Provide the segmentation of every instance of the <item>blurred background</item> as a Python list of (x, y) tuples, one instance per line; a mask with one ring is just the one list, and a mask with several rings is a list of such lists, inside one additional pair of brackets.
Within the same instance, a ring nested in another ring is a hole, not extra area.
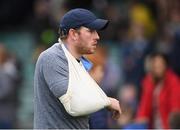
[[(104, 110), (92, 116), (90, 123), (92, 128), (124, 128), (128, 125), (131, 128), (147, 127), (142, 125), (140, 126), (134, 125), (143, 90), (142, 81), (152, 68), (148, 57), (150, 53), (157, 52), (165, 54), (168, 58), (168, 68), (170, 68), (177, 79), (180, 75), (180, 60), (178, 60), (180, 56), (180, 0), (1, 0), (0, 3), (0, 128), (33, 128), (33, 78), (36, 60), (41, 52), (58, 41), (58, 33), (59, 22), (63, 14), (70, 9), (79, 7), (88, 9), (95, 13), (98, 17), (104, 18), (110, 20), (109, 26), (104, 32), (99, 32), (101, 38), (98, 49), (100, 53), (96, 53), (94, 59), (93, 55), (88, 57), (95, 65), (91, 73), (92, 77), (97, 81), (108, 96), (115, 97), (120, 100), (123, 114), (118, 121), (112, 120), (110, 113)], [(179, 128), (180, 122), (179, 116), (176, 116), (176, 121), (171, 121), (169, 115), (166, 120), (172, 128)], [(163, 126), (161, 121), (159, 126)], [(156, 113), (160, 112), (156, 109)], [(157, 119), (152, 118), (157, 122)], [(179, 84), (176, 85), (180, 88)], [(178, 100), (180, 102), (180, 97)], [(167, 98), (168, 96), (163, 97)]]

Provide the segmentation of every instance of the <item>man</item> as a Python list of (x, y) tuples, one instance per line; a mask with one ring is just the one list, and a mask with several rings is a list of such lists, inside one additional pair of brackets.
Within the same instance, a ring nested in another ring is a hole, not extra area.
[(89, 61), (82, 56), (85, 54), (91, 54), (95, 52), (97, 43), (99, 39), (99, 36), (96, 30), (101, 30), (105, 29), (108, 24), (108, 20), (99, 19), (91, 12), (85, 9), (78, 8), (71, 10), (65, 14), (62, 18), (60, 22), (60, 36), (59, 43), (54, 44), (53, 46), (41, 53), (39, 57), (36, 65), (34, 81), (34, 90), (35, 94), (34, 103), (34, 128), (39, 128), (76, 129), (82, 129), (89, 128), (88, 121), (88, 115), (101, 109), (106, 107), (112, 111), (112, 117), (115, 119), (119, 118), (121, 111), (118, 100), (106, 96), (106, 95), (92, 78), (91, 78), (86, 70), (90, 69), (91, 65)]

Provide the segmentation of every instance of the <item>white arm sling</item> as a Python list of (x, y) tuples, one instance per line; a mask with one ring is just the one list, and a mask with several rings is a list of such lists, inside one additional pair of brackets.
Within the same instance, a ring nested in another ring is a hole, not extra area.
[(101, 88), (99, 86), (92, 78), (86, 70), (81, 62), (79, 64), (77, 61), (70, 53), (66, 48), (63, 43), (60, 42), (63, 50), (68, 61), (69, 75), (68, 88), (66, 94), (65, 94), (59, 98), (65, 109), (70, 115), (74, 116), (78, 116), (87, 115), (97, 111), (109, 105), (110, 103), (109, 99), (108, 98)]

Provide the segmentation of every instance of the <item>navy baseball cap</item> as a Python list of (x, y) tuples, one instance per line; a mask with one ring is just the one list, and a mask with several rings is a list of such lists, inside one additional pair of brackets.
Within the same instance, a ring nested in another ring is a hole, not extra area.
[(102, 30), (106, 28), (109, 22), (108, 20), (102, 19), (97, 18), (92, 12), (86, 9), (79, 8), (73, 9), (67, 12), (62, 18), (60, 22), (60, 29), (62, 30), (66, 30), (67, 33), (69, 29), (74, 28), (78, 28), (82, 26), (86, 27), (90, 29), (97, 30)]

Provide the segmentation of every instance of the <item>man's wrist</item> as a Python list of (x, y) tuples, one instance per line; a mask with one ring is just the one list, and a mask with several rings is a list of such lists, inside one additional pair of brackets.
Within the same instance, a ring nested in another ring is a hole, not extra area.
[(112, 98), (108, 97), (107, 100), (107, 104), (106, 108), (109, 109), (111, 107), (112, 103), (111, 99), (112, 101)]

